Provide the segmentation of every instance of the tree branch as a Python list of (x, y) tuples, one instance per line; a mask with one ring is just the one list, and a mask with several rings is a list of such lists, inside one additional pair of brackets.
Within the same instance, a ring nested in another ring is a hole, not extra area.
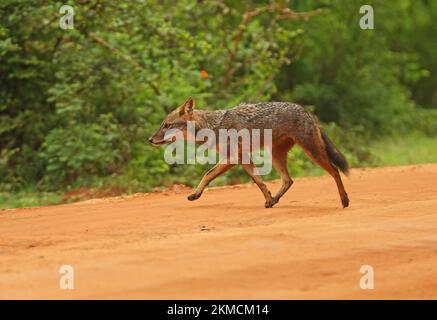
[(274, 12), (277, 16), (274, 18), (279, 20), (283, 19), (287, 19), (298, 20), (302, 18), (306, 20), (310, 17), (321, 12), (321, 9), (317, 9), (313, 11), (307, 12), (295, 12), (288, 8), (279, 8), (275, 2), (270, 5), (252, 10), (247, 11), (244, 13), (236, 34), (233, 39), (232, 43), (232, 47), (229, 51), (227, 68), (222, 83), (222, 92), (226, 89), (229, 84), (231, 78), (236, 70), (233, 65), (238, 53), (238, 46), (242, 38), (244, 32), (247, 26), (251, 21), (255, 17), (267, 12)]
[[(143, 71), (145, 69), (131, 56), (115, 47), (111, 45), (106, 41), (94, 33), (89, 33), (89, 35), (92, 40), (106, 48), (112, 52), (118, 55), (131, 64), (135, 69)], [(157, 85), (151, 81), (146, 79), (145, 82), (152, 88), (156, 95), (160, 95), (160, 91)]]

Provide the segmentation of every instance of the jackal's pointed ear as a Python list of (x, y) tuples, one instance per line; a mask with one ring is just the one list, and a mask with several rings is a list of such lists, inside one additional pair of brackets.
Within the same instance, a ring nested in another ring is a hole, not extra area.
[(189, 114), (187, 115), (192, 115), (195, 107), (195, 103), (194, 99), (190, 96), (179, 108), (179, 114), (182, 115), (185, 113)]

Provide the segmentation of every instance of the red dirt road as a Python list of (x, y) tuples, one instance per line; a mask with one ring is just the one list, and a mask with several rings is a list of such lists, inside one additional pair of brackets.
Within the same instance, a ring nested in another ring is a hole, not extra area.
[[(207, 190), (200, 200), (193, 202), (186, 201), (189, 190), (90, 201), (67, 205), (0, 211), (0, 298), (104, 298), (232, 299), (349, 298), (437, 298), (437, 165), (420, 165), (405, 167), (353, 170), (350, 179), (344, 179), (351, 201), (350, 208), (342, 209), (333, 178), (327, 177), (295, 179), (295, 184), (273, 209), (265, 209), (262, 195), (255, 185), (228, 187)], [(63, 264), (74, 267), (74, 290), (61, 290), (59, 269)], [(374, 290), (360, 290), (360, 268), (363, 264), (374, 267)], [(268, 185), (274, 192), (280, 186), (277, 180)]]

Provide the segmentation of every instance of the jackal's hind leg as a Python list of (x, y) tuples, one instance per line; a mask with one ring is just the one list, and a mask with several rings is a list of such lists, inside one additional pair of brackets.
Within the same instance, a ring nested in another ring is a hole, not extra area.
[(234, 166), (234, 164), (224, 163), (218, 163), (203, 176), (198, 186), (193, 194), (189, 195), (187, 199), (191, 201), (193, 201), (199, 198), (202, 194), (206, 186), (213, 180), (220, 175), (224, 173), (230, 169)]
[(336, 183), (337, 187), (341, 200), (343, 208), (349, 207), (349, 199), (345, 189), (339, 172), (337, 168), (330, 163), (329, 157), (326, 151), (323, 147), (317, 146), (319, 147), (311, 146), (306, 149), (304, 145), (302, 147), (305, 153), (315, 162), (321, 167), (329, 173), (334, 179)]
[(349, 198), (346, 192), (340, 175), (339, 170), (330, 163), (328, 162), (318, 162), (320, 166), (326, 170), (334, 179), (336, 183), (341, 200), (341, 201), (343, 208), (345, 208), (349, 206)]
[(287, 164), (287, 154), (289, 150), (293, 147), (294, 143), (291, 139), (282, 143), (272, 148), (272, 158), (273, 164), (275, 168), (280, 175), (282, 180), (282, 184), (281, 187), (277, 193), (273, 198), (274, 203), (279, 202), (280, 198), (286, 193), (293, 183), (293, 181), (289, 175)]

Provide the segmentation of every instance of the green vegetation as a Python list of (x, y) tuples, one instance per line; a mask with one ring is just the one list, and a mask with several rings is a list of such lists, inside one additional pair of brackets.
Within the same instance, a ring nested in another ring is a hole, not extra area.
[[(146, 140), (157, 128), (165, 115), (192, 94), (199, 108), (215, 109), (232, 107), (243, 101), (294, 101), (305, 105), (318, 116), (331, 137), (346, 155), (352, 166), (375, 166), (436, 161), (437, 107), (437, 68), (435, 35), (437, 31), (437, 2), (424, 0), (374, 1), (349, 0), (212, 1), (110, 1), (106, 0), (70, 1), (2, 0), (0, 4), (0, 208), (72, 201), (81, 197), (64, 199), (64, 192), (85, 188), (93, 196), (102, 190), (117, 190), (124, 193), (147, 191), (174, 183), (195, 184), (207, 166), (180, 165), (171, 167), (163, 160), (163, 150), (149, 146)], [(290, 153), (290, 169), (294, 176), (321, 173), (297, 150)], [(359, 9), (364, 4), (373, 5), (375, 14), (375, 30), (361, 30)], [(68, 3), (74, 7), (74, 30), (64, 30), (59, 27), (60, 7)], [(221, 184), (249, 181), (241, 170), (234, 170), (214, 183)]]
[(23, 207), (27, 207), (45, 205), (55, 204), (61, 202), (62, 195), (59, 193), (39, 192), (35, 190), (24, 190), (16, 193), (6, 192), (0, 192), (0, 209), (5, 209)]
[(377, 164), (382, 165), (404, 165), (430, 163), (437, 163), (437, 138), (433, 137), (428, 137), (420, 135), (411, 135), (411, 136), (392, 138), (385, 138), (374, 145), (372, 152)]

